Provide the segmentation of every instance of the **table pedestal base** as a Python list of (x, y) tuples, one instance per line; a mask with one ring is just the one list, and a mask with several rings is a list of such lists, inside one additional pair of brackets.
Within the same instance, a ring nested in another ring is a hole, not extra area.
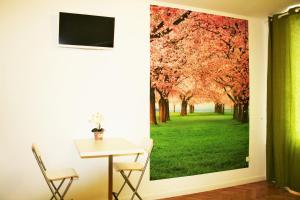
[(112, 200), (113, 198), (113, 194), (112, 196), (113, 190), (112, 191), (113, 186), (113, 157), (111, 154), (108, 159), (108, 200)]

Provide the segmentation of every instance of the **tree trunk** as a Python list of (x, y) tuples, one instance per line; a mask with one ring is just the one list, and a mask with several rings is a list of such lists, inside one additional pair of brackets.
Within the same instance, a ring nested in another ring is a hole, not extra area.
[(225, 105), (223, 104), (219, 104), (221, 105), (220, 110), (220, 114), (223, 114), (224, 116), (224, 112), (225, 108), (224, 110)]
[(248, 104), (249, 103), (242, 104), (244, 103), (238, 103), (240, 104), (235, 104), (234, 107), (234, 119), (235, 119), (242, 123), (246, 123), (249, 122)]
[(240, 102), (238, 105), (238, 121), (242, 122), (243, 114), (243, 106)]
[(170, 115), (169, 106), (169, 102), (167, 98), (165, 101), (165, 106), (166, 110), (165, 115), (166, 113), (166, 120), (169, 121), (170, 121)]
[(246, 123), (249, 122), (249, 118), (248, 107), (248, 103), (244, 104), (242, 106), (241, 118), (240, 120), (242, 123)]
[(176, 105), (174, 103), (173, 110), (174, 114), (176, 111)]
[(183, 116), (187, 116), (187, 108), (188, 102), (186, 100), (182, 100), (181, 107), (181, 111), (180, 115)]
[(194, 105), (189, 105), (189, 109), (190, 113), (194, 113)]
[(246, 123), (250, 122), (249, 121), (249, 105), (248, 104), (249, 103), (245, 104), (244, 111), (244, 118)]
[(155, 101), (155, 95), (154, 88), (150, 87), (150, 124), (157, 124), (156, 116)]
[(239, 109), (238, 104), (235, 103), (234, 105), (233, 114), (233, 119), (239, 120), (238, 119), (238, 107)]
[(222, 104), (216, 103), (215, 106), (215, 113), (224, 114), (224, 104)]
[(160, 97), (159, 104), (159, 122), (164, 123), (162, 122), (166, 122), (166, 106), (165, 99), (161, 98)]

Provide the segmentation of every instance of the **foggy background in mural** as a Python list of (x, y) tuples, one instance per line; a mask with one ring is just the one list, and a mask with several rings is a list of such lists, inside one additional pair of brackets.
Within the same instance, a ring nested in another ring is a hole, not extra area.
[(248, 167), (247, 161), (249, 141), (249, 63), (248, 40), (248, 22), (244, 20), (173, 8), (157, 6), (151, 6), (150, 40), (151, 50), (150, 85), (150, 112), (151, 136), (154, 140), (155, 145), (151, 159), (150, 170), (151, 180), (193, 175)]

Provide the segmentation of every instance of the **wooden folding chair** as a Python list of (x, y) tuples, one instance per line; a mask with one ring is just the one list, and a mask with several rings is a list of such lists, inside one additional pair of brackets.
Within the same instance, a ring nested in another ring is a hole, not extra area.
[[(52, 196), (50, 200), (54, 199), (59, 200), (63, 200), (72, 183), (74, 178), (79, 178), (79, 177), (75, 170), (71, 168), (69, 168), (58, 170), (47, 170), (44, 164), (38, 147), (36, 144), (32, 144), (32, 150), (35, 157), (41, 170), (41, 171), (52, 194)], [(66, 179), (70, 179), (62, 194), (59, 191), (61, 188)], [(56, 181), (60, 181), (60, 182), (57, 187), (54, 182)]]
[[(141, 182), (147, 166), (150, 158), (153, 147), (153, 140), (149, 139), (146, 146), (145, 150), (147, 154), (147, 157), (145, 163), (138, 162), (139, 154), (136, 155), (134, 162), (115, 162), (113, 165), (115, 170), (119, 172), (125, 180), (123, 184), (117, 193), (114, 192), (113, 195), (115, 199), (118, 199), (118, 197), (122, 191), (125, 185), (127, 184), (132, 191), (133, 193), (131, 197), (131, 200), (133, 200), (136, 195), (140, 200), (142, 200), (141, 196), (139, 195), (137, 191), (139, 187)], [(130, 181), (129, 178), (131, 174), (133, 171), (137, 171), (141, 172), (141, 174), (135, 187), (133, 185)], [(126, 171), (128, 172), (127, 176), (125, 172)]]

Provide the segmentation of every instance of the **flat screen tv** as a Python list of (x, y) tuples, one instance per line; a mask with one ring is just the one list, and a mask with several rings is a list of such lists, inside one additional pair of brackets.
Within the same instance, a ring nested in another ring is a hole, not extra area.
[(94, 48), (113, 48), (114, 44), (114, 34), (115, 18), (99, 16), (78, 14), (61, 12), (59, 14), (59, 44), (62, 46), (72, 47), (87, 48), (91, 47)]

